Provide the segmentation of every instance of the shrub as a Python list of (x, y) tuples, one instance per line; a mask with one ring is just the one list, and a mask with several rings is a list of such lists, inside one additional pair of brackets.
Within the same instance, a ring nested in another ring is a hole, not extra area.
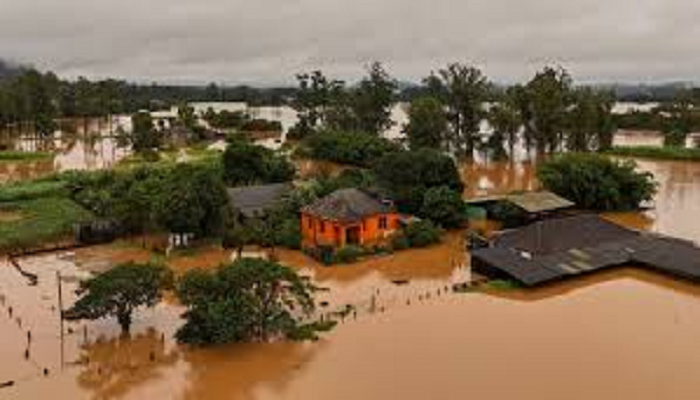
[(592, 210), (614, 211), (636, 210), (642, 202), (651, 200), (656, 192), (656, 185), (651, 174), (646, 172), (642, 173), (636, 171), (636, 163), (630, 160), (620, 161), (613, 160), (608, 157), (594, 154), (568, 154), (556, 158), (541, 165), (537, 174), (545, 188), (576, 203), (579, 207)]
[(422, 221), (414, 222), (405, 227), (403, 234), (404, 234), (411, 248), (418, 248), (427, 247), (440, 241), (441, 230), (435, 226), (432, 222), (425, 220)]
[(393, 237), (392, 242), (392, 248), (397, 251), (404, 250), (410, 248), (411, 246), (410, 240), (403, 234), (398, 234)]
[(358, 246), (350, 245), (349, 245), (337, 250), (333, 258), (333, 263), (340, 264), (345, 264), (352, 263), (356, 261), (361, 257), (366, 254), (365, 250)]

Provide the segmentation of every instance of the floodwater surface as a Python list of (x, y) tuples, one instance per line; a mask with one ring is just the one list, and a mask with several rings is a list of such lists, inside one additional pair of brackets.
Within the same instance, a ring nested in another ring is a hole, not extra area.
[[(61, 347), (55, 270), (62, 272), (66, 304), (73, 301), (72, 288), (86, 269), (99, 269), (101, 256), (109, 263), (125, 259), (107, 251), (90, 251), (20, 260), (21, 267), (39, 275), (39, 286), (29, 286), (9, 263), (0, 267), (0, 293), (7, 297), (0, 309), (0, 381), (16, 380), (15, 386), (0, 390), (0, 398), (19, 399), (59, 398), (82, 399), (296, 399), (303, 400), (400, 398), (404, 400), (481, 398), (539, 400), (580, 399), (656, 399), (693, 400), (700, 398), (697, 376), (700, 369), (700, 286), (632, 268), (613, 270), (537, 289), (456, 294), (448, 290), (451, 284), (467, 281), (470, 275), (462, 234), (452, 233), (438, 247), (398, 253), (391, 257), (366, 260), (356, 265), (328, 268), (319, 266), (299, 253), (278, 250), (279, 259), (313, 278), (326, 291), (319, 293), (319, 313), (353, 304), (358, 314), (348, 316), (336, 329), (317, 342), (236, 345), (206, 350), (189, 349), (175, 344), (172, 337), (180, 322), (181, 308), (170, 300), (137, 315), (132, 339), (119, 338), (115, 321), (108, 320), (68, 325)], [(661, 185), (653, 209), (644, 213), (612, 214), (607, 217), (638, 228), (700, 241), (700, 164), (640, 161), (640, 167), (655, 174)], [(463, 167), (469, 190), (481, 195), (538, 187), (531, 164), (489, 164)], [(214, 252), (198, 265), (195, 258), (176, 261), (177, 268), (210, 267), (226, 256)], [(30, 360), (23, 359), (29, 326), (33, 331)], [(138, 250), (127, 249), (134, 260), (147, 256)], [(13, 319), (7, 314), (10, 303), (15, 307)], [(42, 368), (50, 368), (49, 377), (43, 377)], [(24, 318), (20, 326), (15, 317)]]

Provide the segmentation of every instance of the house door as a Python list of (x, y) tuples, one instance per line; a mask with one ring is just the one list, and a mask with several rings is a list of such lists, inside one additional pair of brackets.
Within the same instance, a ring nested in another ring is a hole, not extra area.
[(356, 245), (360, 244), (360, 229), (361, 228), (357, 227), (346, 228), (346, 240), (347, 244), (354, 245)]

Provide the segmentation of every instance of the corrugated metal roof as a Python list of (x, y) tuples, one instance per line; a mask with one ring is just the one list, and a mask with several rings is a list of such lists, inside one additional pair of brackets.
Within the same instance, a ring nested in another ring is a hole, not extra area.
[(573, 207), (574, 203), (555, 194), (547, 191), (541, 191), (539, 192), (530, 192), (519, 194), (515, 194), (507, 196), (506, 200), (518, 207), (529, 213), (536, 213), (548, 211), (553, 211)]
[(290, 183), (280, 183), (276, 184), (262, 185), (245, 187), (229, 188), (227, 192), (231, 206), (239, 211), (244, 215), (248, 217), (253, 217), (278, 204), (293, 188)]
[(633, 264), (689, 279), (700, 281), (700, 248), (691, 242), (639, 233), (619, 226), (594, 215), (586, 215), (538, 222), (522, 229), (505, 233), (502, 237), (496, 240), (493, 247), (472, 251), (473, 263), (478, 270), (478, 264), (484, 264), (501, 272), (527, 286), (539, 285), (547, 282), (611, 267), (629, 264)]

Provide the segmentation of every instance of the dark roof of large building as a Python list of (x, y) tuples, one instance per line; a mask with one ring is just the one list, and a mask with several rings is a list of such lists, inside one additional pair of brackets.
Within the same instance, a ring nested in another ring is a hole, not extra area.
[(253, 217), (264, 212), (264, 211), (277, 205), (292, 189), (292, 185), (288, 183), (231, 188), (227, 189), (230, 205), (247, 217)]
[(359, 221), (370, 216), (394, 212), (394, 208), (392, 204), (383, 201), (359, 189), (350, 188), (338, 190), (327, 196), (304, 208), (302, 211), (320, 218), (344, 222), (352, 222)]
[(492, 247), (475, 250), (471, 253), (477, 270), (485, 265), (527, 286), (536, 285), (605, 268), (629, 264), (634, 264), (682, 277), (700, 281), (700, 249), (694, 243), (630, 230), (603, 219), (595, 215), (581, 215), (572, 217), (537, 222), (521, 229), (507, 232), (495, 240)]

